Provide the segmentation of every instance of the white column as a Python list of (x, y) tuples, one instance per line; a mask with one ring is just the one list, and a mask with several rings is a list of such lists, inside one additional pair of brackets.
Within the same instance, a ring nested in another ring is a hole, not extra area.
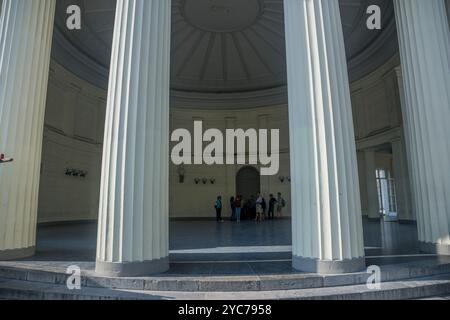
[(38, 194), (45, 108), (55, 8), (55, 0), (3, 0), (0, 22), (0, 153), (5, 153), (7, 157), (14, 158), (14, 162), (0, 165), (0, 260), (15, 259), (34, 254), (36, 230)]
[(415, 207), (418, 220), (419, 238), (423, 251), (450, 254), (450, 138), (450, 33), (443, 0), (394, 0), (397, 21), (405, 96), (405, 103), (403, 112), (405, 121), (405, 132), (407, 137), (409, 162), (411, 166), (411, 172)]
[(102, 275), (125, 276), (135, 276), (163, 272), (169, 268), (168, 226), (169, 148), (169, 101), (171, 1), (163, 0), (118, 0), (117, 2), (106, 118), (100, 201), (96, 271)]
[(366, 149), (368, 150), (364, 150), (365, 164), (366, 185), (368, 204), (368, 216), (369, 220), (380, 220), (380, 215), (379, 200), (377, 183), (376, 178), (376, 161), (375, 154), (376, 156), (375, 150), (371, 149)]
[(305, 272), (334, 273), (350, 272), (362, 270), (365, 266), (363, 242), (361, 209), (357, 167), (356, 152), (343, 34), (338, 0), (285, 0), (285, 15), (288, 69), (290, 135), (293, 212), (293, 267)]
[(400, 222), (411, 222), (415, 219), (411, 208), (410, 187), (410, 181), (409, 183), (407, 164), (404, 142), (402, 138), (399, 137), (391, 141), (393, 161), (394, 174), (396, 185), (397, 204), (397, 208), (398, 218)]
[(450, 0), (446, 0), (447, 18), (450, 26)]

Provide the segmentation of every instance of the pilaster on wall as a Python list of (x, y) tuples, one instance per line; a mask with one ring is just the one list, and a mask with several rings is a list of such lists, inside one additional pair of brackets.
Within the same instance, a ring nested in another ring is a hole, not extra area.
[[(225, 171), (226, 171), (227, 196), (231, 197), (232, 196), (236, 197), (236, 179), (237, 165), (235, 164), (233, 165), (226, 165)], [(226, 117), (225, 120), (225, 128), (228, 129), (237, 129), (237, 118), (235, 117)], [(228, 200), (230, 199), (225, 199), (227, 200), (226, 210), (225, 212), (229, 215), (227, 216), (231, 216), (231, 209), (229, 205), (228, 204)]]
[(397, 206), (398, 220), (402, 223), (407, 223), (411, 222), (415, 220), (415, 216), (411, 202), (410, 180), (407, 165), (407, 160), (406, 153), (405, 144), (403, 136), (394, 139), (391, 141), (393, 161), (395, 184), (396, 184), (397, 202)]
[(376, 175), (376, 168), (377, 170), (376, 161), (376, 153), (374, 149), (367, 149), (364, 151), (365, 165), (365, 175), (367, 195), (367, 204), (368, 206), (367, 211), (369, 220), (380, 220), (380, 215), (378, 195)]
[[(270, 176), (261, 176), (261, 189), (260, 191), (267, 199), (271, 191), (270, 188)], [(270, 127), (269, 122), (270, 120), (268, 115), (261, 115), (259, 116), (258, 117), (258, 130), (271, 128)], [(268, 142), (270, 143), (270, 138)], [(267, 149), (270, 150), (270, 148)]]

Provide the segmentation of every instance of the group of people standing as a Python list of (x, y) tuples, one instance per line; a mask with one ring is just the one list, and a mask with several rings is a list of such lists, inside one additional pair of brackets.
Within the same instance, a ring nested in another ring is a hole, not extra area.
[[(262, 194), (258, 193), (255, 199), (253, 196), (244, 203), (242, 195), (230, 198), (230, 206), (232, 214), (231, 216), (231, 220), (240, 223), (243, 211), (246, 217), (252, 219), (253, 217), (255, 221), (260, 222), (267, 219), (272, 220), (276, 218), (281, 218), (283, 213), (283, 208), (287, 205), (281, 193), (278, 193), (276, 198), (273, 194), (270, 194), (268, 203)], [(221, 196), (218, 196), (215, 204), (216, 216), (218, 222), (223, 222), (222, 213), (223, 205)]]

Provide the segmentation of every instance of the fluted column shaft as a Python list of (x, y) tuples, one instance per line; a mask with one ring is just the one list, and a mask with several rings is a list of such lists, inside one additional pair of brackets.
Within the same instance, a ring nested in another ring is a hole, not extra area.
[(293, 264), (296, 269), (309, 272), (330, 273), (350, 272), (363, 269), (365, 264), (363, 244), (361, 208), (357, 169), (356, 150), (351, 109), (349, 83), (339, 5), (338, 0), (285, 0), (285, 13), (288, 71), (290, 134), (293, 215)]
[(55, 0), (3, 0), (2, 5), (0, 23), (0, 152), (15, 160), (11, 163), (0, 165), (0, 259), (14, 259), (34, 254), (35, 244), (38, 194), (44, 119), (55, 8)]
[(450, 32), (443, 0), (394, 0), (398, 28), (405, 98), (404, 111), (405, 129), (412, 180), (413, 197), (418, 221), (419, 237), (424, 251), (450, 253), (450, 177), (448, 173), (450, 165)]
[(169, 138), (169, 90), (171, 1), (163, 0), (118, 0), (117, 3), (106, 118), (102, 173), (96, 271), (104, 275), (135, 276), (165, 271), (168, 267), (168, 228)]
[(380, 212), (378, 190), (377, 186), (376, 173), (376, 160), (375, 156), (376, 156), (375, 150), (371, 149), (364, 150), (365, 163), (366, 183), (367, 188), (368, 210), (368, 218), (371, 220), (380, 220)]
[(449, 27), (450, 25), (450, 0), (446, 0), (447, 16), (447, 17), (449, 23)]

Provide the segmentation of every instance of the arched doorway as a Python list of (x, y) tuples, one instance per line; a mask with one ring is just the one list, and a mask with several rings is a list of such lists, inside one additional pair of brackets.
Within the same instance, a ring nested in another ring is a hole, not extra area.
[(236, 193), (243, 196), (244, 200), (250, 199), (253, 195), (254, 198), (260, 190), (260, 174), (258, 170), (252, 167), (245, 167), (238, 171), (236, 178)]
[(249, 219), (253, 218), (256, 214), (255, 199), (257, 195), (260, 191), (260, 173), (256, 168), (248, 166), (243, 168), (238, 171), (236, 178), (236, 191), (237, 195), (241, 195), (243, 198), (243, 203), (244, 207), (242, 213), (242, 219)]

